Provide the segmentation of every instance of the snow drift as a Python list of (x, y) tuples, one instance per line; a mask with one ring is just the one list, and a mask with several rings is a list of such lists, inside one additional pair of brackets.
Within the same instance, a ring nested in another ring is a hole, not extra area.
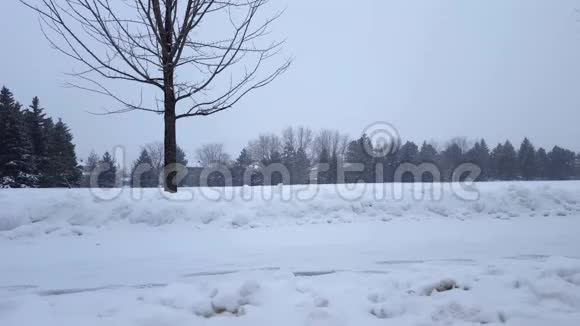
[(66, 234), (79, 235), (94, 228), (110, 227), (122, 223), (158, 226), (180, 222), (199, 228), (223, 227), (228, 228), (248, 228), (303, 224), (365, 222), (372, 221), (388, 221), (398, 219), (456, 219), (461, 220), (482, 218), (505, 219), (580, 215), (580, 181), (564, 182), (494, 182), (473, 184), (468, 187), (456, 184), (403, 184), (295, 186), (212, 188), (185, 188), (177, 194), (167, 196), (159, 189), (115, 189), (107, 191), (98, 191), (86, 189), (36, 189), (0, 190), (0, 235), (10, 238), (35, 235)]

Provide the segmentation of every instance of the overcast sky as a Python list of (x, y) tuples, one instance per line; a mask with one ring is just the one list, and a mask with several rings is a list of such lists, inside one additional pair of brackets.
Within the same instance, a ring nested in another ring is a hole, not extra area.
[[(444, 141), (454, 136), (483, 137), (493, 146), (507, 138), (518, 144), (527, 135), (538, 146), (551, 147), (558, 144), (580, 152), (580, 13), (580, 1), (564, 0), (502, 0), (458, 1), (362, 0), (357, 1), (327, 0), (272, 0), (279, 8), (287, 7), (285, 14), (274, 27), (276, 32), (288, 38), (283, 52), (296, 58), (288, 72), (268, 87), (253, 93), (231, 110), (209, 117), (197, 117), (178, 121), (178, 142), (190, 156), (198, 145), (209, 142), (223, 142), (234, 158), (250, 139), (264, 132), (277, 132), (289, 125), (305, 125), (314, 129), (334, 127), (355, 137), (369, 124), (377, 120), (388, 121), (397, 127), (403, 139), (418, 141), (433, 139)], [(117, 145), (127, 146), (129, 157), (134, 157), (142, 144), (161, 139), (163, 132), (162, 117), (152, 113), (138, 112), (109, 116), (92, 116), (85, 111), (99, 111), (111, 102), (106, 98), (62, 86), (72, 65), (67, 58), (52, 50), (40, 32), (36, 16), (15, 0), (4, 0), (1, 5), (0, 34), (0, 83), (9, 87), (26, 106), (34, 95), (39, 96), (49, 115), (62, 118), (72, 128), (79, 158), (85, 158), (92, 149), (100, 153)]]

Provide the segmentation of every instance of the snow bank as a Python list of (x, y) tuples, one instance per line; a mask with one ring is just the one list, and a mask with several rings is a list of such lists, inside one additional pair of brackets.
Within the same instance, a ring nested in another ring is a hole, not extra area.
[(20, 189), (0, 190), (0, 236), (14, 238), (40, 235), (82, 235), (100, 228), (109, 227), (122, 223), (158, 226), (180, 222), (198, 228), (222, 227), (229, 228), (248, 228), (303, 224), (365, 222), (372, 221), (388, 221), (396, 219), (453, 219), (462, 220), (480, 218), (502, 219), (580, 215), (580, 182), (496, 182), (475, 184), (470, 187), (462, 187), (457, 184), (401, 184), (300, 186), (238, 187), (222, 189), (202, 188), (184, 188), (177, 194), (168, 196), (158, 189), (116, 189), (109, 192), (95, 193), (88, 189)]
[[(307, 326), (388, 325), (577, 325), (580, 318), (580, 297), (577, 284), (560, 275), (560, 270), (567, 270), (567, 275), (577, 278), (580, 273), (580, 265), (577, 259), (553, 257), (542, 263), (535, 261), (522, 261), (509, 263), (505, 260), (495, 260), (482, 264), (449, 263), (442, 265), (427, 263), (412, 267), (402, 264), (384, 273), (376, 274), (344, 272), (312, 277), (300, 277), (284, 271), (237, 273), (219, 276), (209, 276), (152, 287), (125, 287), (94, 289), (84, 292), (36, 296), (33, 291), (13, 290), (11, 301), (4, 301), (5, 314), (0, 316), (5, 325), (32, 325), (36, 324), (57, 325), (134, 325), (138, 326), (169, 325), (257, 325)], [(432, 285), (450, 284), (463, 286), (447, 286), (428, 294), (423, 291), (425, 281)]]

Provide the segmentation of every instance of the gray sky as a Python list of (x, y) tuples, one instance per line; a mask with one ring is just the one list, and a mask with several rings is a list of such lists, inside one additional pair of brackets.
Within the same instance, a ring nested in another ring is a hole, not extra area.
[[(305, 125), (314, 129), (334, 127), (356, 138), (368, 124), (377, 120), (388, 121), (397, 127), (403, 139), (418, 141), (433, 139), (444, 141), (454, 136), (484, 137), (491, 146), (507, 138), (518, 144), (526, 135), (537, 146), (551, 147), (558, 144), (580, 152), (580, 13), (580, 1), (495, 0), (463, 1), (360, 0), (355, 2), (335, 0), (271, 0), (288, 10), (273, 28), (288, 39), (284, 52), (296, 58), (290, 70), (268, 87), (253, 93), (233, 109), (210, 117), (197, 117), (178, 121), (178, 142), (191, 157), (198, 145), (208, 142), (222, 142), (234, 157), (250, 139), (263, 132), (277, 132), (289, 125)], [(142, 144), (161, 139), (163, 133), (162, 118), (152, 113), (138, 112), (109, 116), (92, 116), (85, 111), (98, 111), (111, 103), (108, 99), (78, 90), (62, 87), (73, 64), (50, 47), (40, 32), (36, 16), (15, 0), (2, 2), (3, 17), (0, 21), (0, 83), (9, 87), (20, 101), (27, 105), (33, 96), (38, 95), (50, 116), (62, 118), (73, 130), (79, 158), (85, 158), (92, 148), (100, 154), (116, 145), (126, 146), (130, 158), (134, 157)]]

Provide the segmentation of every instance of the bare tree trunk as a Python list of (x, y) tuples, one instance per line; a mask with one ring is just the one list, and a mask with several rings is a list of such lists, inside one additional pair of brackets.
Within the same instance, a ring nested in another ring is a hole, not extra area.
[(172, 79), (170, 85), (165, 91), (165, 95), (164, 106), (165, 110), (164, 115), (164, 124), (165, 128), (164, 137), (164, 158), (163, 181), (165, 191), (173, 193), (177, 192), (176, 168), (175, 169), (176, 159), (176, 149), (177, 145), (176, 140), (176, 116), (175, 112), (176, 104), (175, 97), (172, 86)]

